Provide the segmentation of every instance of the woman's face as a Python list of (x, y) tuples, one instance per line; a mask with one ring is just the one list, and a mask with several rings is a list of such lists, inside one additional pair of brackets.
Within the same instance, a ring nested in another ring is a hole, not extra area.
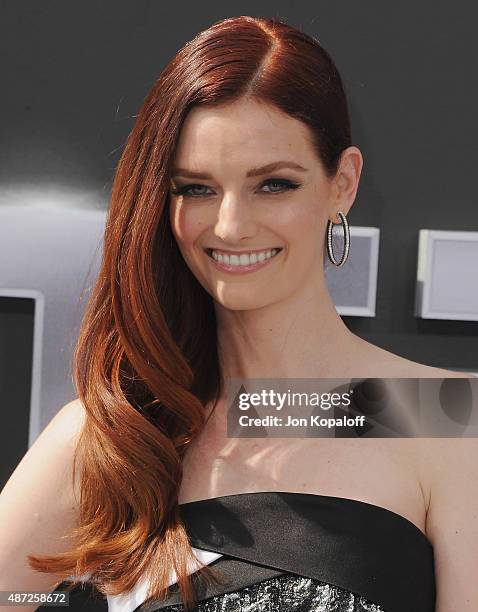
[[(333, 180), (327, 178), (312, 146), (307, 126), (273, 107), (245, 99), (219, 107), (195, 107), (188, 115), (182, 129), (174, 161), (170, 199), (170, 219), (173, 232), (185, 261), (196, 278), (217, 303), (230, 310), (246, 310), (258, 308), (283, 300), (310, 287), (323, 272), (323, 249), (326, 223), (329, 216), (337, 223), (332, 207), (336, 193)], [(348, 207), (338, 206), (346, 214)]]

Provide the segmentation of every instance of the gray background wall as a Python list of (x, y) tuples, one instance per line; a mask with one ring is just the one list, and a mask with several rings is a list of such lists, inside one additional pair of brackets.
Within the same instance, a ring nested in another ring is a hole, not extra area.
[[(476, 6), (472, 3), (452, 4), (441, 0), (401, 1), (232, 2), (166, 3), (155, 0), (124, 1), (12, 0), (0, 2), (0, 55), (2, 82), (0, 109), (0, 205), (19, 206), (18, 232), (35, 243), (35, 223), (30, 237), (21, 219), (20, 206), (47, 207), (106, 210), (116, 163), (140, 105), (149, 88), (179, 47), (202, 29), (221, 18), (234, 15), (278, 15), (316, 37), (333, 56), (343, 77), (351, 110), (354, 142), (363, 152), (365, 164), (357, 197), (348, 217), (350, 225), (376, 226), (381, 230), (376, 318), (343, 317), (353, 331), (375, 344), (419, 362), (442, 367), (478, 370), (478, 322), (416, 320), (413, 312), (418, 228), (473, 230), (478, 229), (478, 210), (476, 198), (477, 128), (477, 67)], [(55, 404), (46, 408), (45, 419), (75, 395), (66, 368), (60, 372), (66, 387), (56, 392)], [(52, 234), (42, 247), (45, 260), (58, 257), (58, 243)], [(74, 234), (75, 219), (72, 215), (71, 226)]]

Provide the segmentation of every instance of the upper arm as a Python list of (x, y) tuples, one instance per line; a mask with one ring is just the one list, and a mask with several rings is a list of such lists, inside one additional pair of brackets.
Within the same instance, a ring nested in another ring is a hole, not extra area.
[[(30, 567), (26, 558), (28, 554), (42, 555), (63, 552), (68, 547), (61, 537), (77, 525), (77, 491), (72, 482), (73, 458), (77, 439), (85, 419), (84, 408), (79, 400), (74, 400), (59, 410), (21, 460), (7, 482), (0, 495), (0, 590), (52, 592), (59, 583), (58, 577), (47, 573), (37, 572)], [(22, 606), (21, 610), (36, 610), (34, 606)]]
[(437, 593), (436, 612), (448, 612), (453, 609), (462, 612), (473, 612), (478, 610), (478, 438), (446, 438), (429, 440), (426, 445), (427, 451), (426, 463), (428, 471), (429, 487), (429, 506), (427, 516), (427, 534), (434, 548)]

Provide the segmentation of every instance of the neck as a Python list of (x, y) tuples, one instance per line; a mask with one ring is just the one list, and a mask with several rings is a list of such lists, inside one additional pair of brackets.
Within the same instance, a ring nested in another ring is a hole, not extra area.
[(223, 374), (226, 378), (337, 378), (349, 376), (357, 362), (362, 340), (350, 332), (338, 314), (323, 279), (304, 294), (291, 296), (280, 302), (273, 303), (262, 308), (239, 311), (227, 309), (216, 303), (216, 316), (218, 324), (218, 341), (220, 362)]

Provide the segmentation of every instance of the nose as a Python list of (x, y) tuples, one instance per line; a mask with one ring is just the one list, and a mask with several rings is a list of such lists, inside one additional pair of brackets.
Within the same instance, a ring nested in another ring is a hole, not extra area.
[(214, 230), (216, 235), (223, 241), (230, 244), (237, 243), (242, 239), (254, 236), (256, 224), (248, 207), (248, 203), (233, 195), (226, 195), (220, 204), (217, 215), (217, 219)]

